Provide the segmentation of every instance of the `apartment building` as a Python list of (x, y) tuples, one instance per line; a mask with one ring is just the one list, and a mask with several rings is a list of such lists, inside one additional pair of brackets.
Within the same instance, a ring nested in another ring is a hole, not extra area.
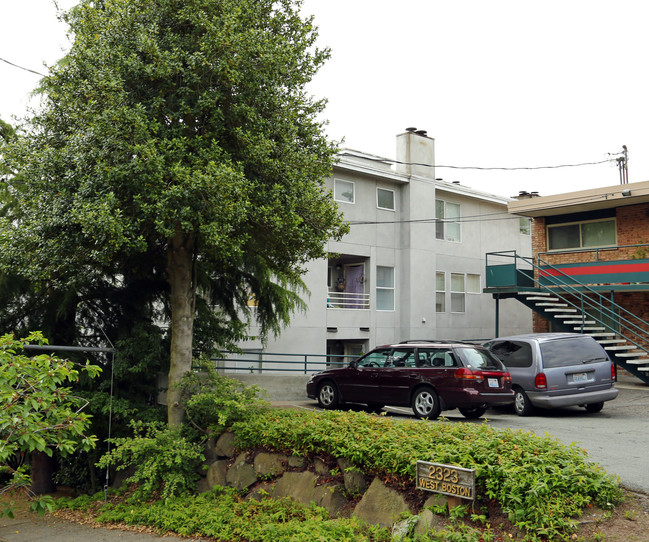
[[(350, 232), (339, 242), (328, 242), (329, 259), (310, 262), (305, 280), (310, 293), (307, 312), (294, 315), (291, 325), (266, 345), (250, 342), (241, 346), (250, 354), (256, 352), (261, 360), (268, 353), (329, 355), (341, 360), (367, 351), (377, 345), (411, 339), (486, 339), (494, 336), (495, 317), (493, 296), (484, 293), (485, 253), (515, 247), (520, 254), (531, 255), (530, 220), (509, 215), (506, 207), (509, 199), (436, 178), (434, 140), (423, 131), (411, 128), (396, 137), (396, 161), (349, 149), (343, 150), (326, 185), (350, 224)], [(503, 300), (499, 308), (500, 334), (529, 333), (533, 327), (531, 310), (513, 300)]]

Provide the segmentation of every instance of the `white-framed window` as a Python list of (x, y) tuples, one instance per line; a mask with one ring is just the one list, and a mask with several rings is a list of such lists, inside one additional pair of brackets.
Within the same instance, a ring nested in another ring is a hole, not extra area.
[(340, 202), (351, 203), (355, 203), (355, 187), (354, 182), (335, 179), (334, 182), (334, 200)]
[(562, 250), (616, 246), (617, 242), (616, 237), (616, 218), (606, 218), (606, 219), (551, 225), (547, 225), (547, 232), (548, 250)]
[(521, 234), (526, 235), (531, 235), (531, 219), (526, 217), (520, 217), (519, 220), (519, 230)]
[(465, 275), (458, 273), (451, 273), (451, 312), (458, 313), (465, 313), (465, 300), (466, 296), (465, 281)]
[(442, 240), (457, 242), (461, 242), (460, 213), (460, 204), (453, 203), (438, 199), (435, 203), (436, 219), (436, 238)]
[(395, 275), (393, 267), (381, 266), (377, 266), (376, 304), (377, 311), (393, 311), (395, 308)]
[(392, 190), (381, 188), (377, 188), (377, 206), (379, 209), (390, 210), (395, 210), (395, 202), (394, 191)]
[(445, 272), (436, 272), (436, 312), (441, 313), (446, 312), (446, 302), (445, 304), (446, 297), (445, 276)]
[(478, 274), (466, 274), (466, 289), (467, 293), (472, 294), (481, 294), (481, 276)]

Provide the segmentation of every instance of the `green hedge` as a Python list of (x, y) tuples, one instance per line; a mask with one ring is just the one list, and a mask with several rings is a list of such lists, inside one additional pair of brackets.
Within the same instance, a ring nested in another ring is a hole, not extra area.
[(533, 537), (556, 537), (574, 529), (574, 519), (589, 503), (608, 508), (621, 501), (622, 493), (617, 480), (596, 464), (589, 462), (586, 451), (574, 445), (567, 446), (554, 439), (520, 431), (494, 429), (485, 423), (451, 423), (446, 421), (426, 422), (411, 420), (405, 421), (359, 412), (274, 410), (247, 421), (233, 425), (237, 446), (243, 449), (265, 447), (296, 455), (325, 454), (345, 458), (361, 469), (378, 474), (412, 476), (414, 485), (415, 470), (417, 459), (475, 469), (477, 488), (487, 498), (496, 500), (512, 522)]

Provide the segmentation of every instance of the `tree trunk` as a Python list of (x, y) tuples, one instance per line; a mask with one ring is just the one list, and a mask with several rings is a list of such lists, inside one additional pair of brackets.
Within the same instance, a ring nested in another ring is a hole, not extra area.
[(170, 426), (178, 425), (183, 421), (184, 409), (179, 405), (180, 393), (179, 384), (184, 374), (191, 370), (192, 362), (192, 350), (195, 288), (193, 273), (194, 260), (195, 238), (194, 234), (189, 234), (177, 231), (169, 241), (167, 256), (167, 275), (170, 288), (171, 326), (171, 341), (170, 364), (167, 397), (168, 422)]
[(32, 480), (31, 489), (36, 495), (41, 495), (54, 492), (56, 488), (52, 478), (55, 466), (54, 459), (46, 454), (45, 452), (35, 451), (32, 455)]

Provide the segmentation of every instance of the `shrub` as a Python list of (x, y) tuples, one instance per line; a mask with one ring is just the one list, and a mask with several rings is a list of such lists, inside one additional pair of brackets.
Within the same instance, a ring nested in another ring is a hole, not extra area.
[(117, 470), (122, 470), (132, 466), (134, 473), (124, 482), (137, 485), (132, 496), (133, 499), (150, 499), (158, 492), (164, 502), (173, 497), (187, 494), (196, 490), (196, 482), (201, 478), (197, 471), (204, 460), (201, 446), (192, 442), (181, 436), (180, 427), (167, 427), (157, 423), (145, 424), (141, 422), (132, 422), (135, 437), (113, 439), (116, 448), (102, 457), (97, 465), (101, 467), (116, 466)]
[(414, 478), (417, 460), (448, 464), (475, 469), (478, 489), (487, 498), (496, 500), (515, 525), (527, 532), (529, 537), (558, 537), (573, 529), (573, 520), (587, 504), (594, 503), (606, 508), (620, 501), (622, 494), (617, 481), (596, 464), (588, 463), (585, 451), (573, 445), (565, 446), (555, 439), (518, 431), (493, 429), (486, 424), (451, 424), (443, 421), (427, 422), (395, 420), (356, 412), (277, 411), (234, 425), (238, 446), (244, 449), (262, 446), (297, 455), (326, 454), (344, 458), (368, 472)]
[(268, 407), (268, 403), (259, 397), (261, 390), (256, 386), (247, 386), (234, 379), (217, 374), (215, 370), (205, 364), (201, 372), (186, 373), (181, 382), (181, 404), (185, 409), (186, 417), (185, 424), (192, 427), (194, 435), (197, 430), (201, 436), (216, 437), (234, 423), (247, 420), (263, 411)]

